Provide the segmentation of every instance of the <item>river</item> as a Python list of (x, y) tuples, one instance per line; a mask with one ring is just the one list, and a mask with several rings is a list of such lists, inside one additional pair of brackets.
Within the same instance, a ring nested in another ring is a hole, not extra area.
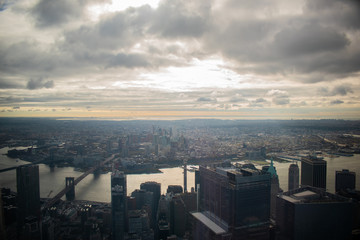
[[(110, 182), (111, 173), (95, 175), (91, 174), (81, 181), (76, 187), (76, 199), (81, 200), (87, 200), (103, 202), (111, 202)], [(147, 181), (155, 181), (161, 184), (161, 192), (165, 193), (167, 189), (168, 185), (183, 185), (183, 169), (179, 167), (169, 168), (160, 169), (162, 173), (142, 174), (133, 174), (127, 175), (127, 192), (129, 196), (136, 189), (140, 189), (140, 184)], [(56, 168), (52, 171), (49, 166), (43, 164), (39, 164), (40, 180), (40, 193), (41, 197), (52, 197), (65, 186), (65, 177), (78, 177), (83, 173), (75, 171), (73, 167), (66, 167)], [(327, 162), (327, 188), (329, 192), (334, 192), (335, 188), (335, 171), (345, 169), (356, 172), (356, 189), (360, 191), (360, 155), (355, 155), (351, 157), (324, 158)], [(287, 191), (288, 185), (288, 170), (290, 163), (282, 163), (274, 162), (278, 174), (280, 186), (284, 191)], [(16, 170), (6, 172), (0, 173), (0, 187), (7, 187), (16, 192)], [(0, 151), (0, 169), (28, 163), (22, 160), (9, 158), (5, 155), (10, 148), (2, 148)], [(194, 181), (195, 177), (193, 172), (188, 171), (187, 188), (189, 192), (194, 185)], [(299, 168), (301, 167), (299, 163)]]

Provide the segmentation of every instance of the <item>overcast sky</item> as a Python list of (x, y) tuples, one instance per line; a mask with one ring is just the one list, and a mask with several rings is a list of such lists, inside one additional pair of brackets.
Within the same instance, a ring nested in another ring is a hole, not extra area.
[(179, 118), (276, 119), (312, 119), (327, 118), (360, 119), (360, 5), (358, 0), (253, 0), (167, 0), (157, 1), (135, 0), (29, 0), (0, 0), (0, 116), (46, 117), (98, 117), (134, 119)]

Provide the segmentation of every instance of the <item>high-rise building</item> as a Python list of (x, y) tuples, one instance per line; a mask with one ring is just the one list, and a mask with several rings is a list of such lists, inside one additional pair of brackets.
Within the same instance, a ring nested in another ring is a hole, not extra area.
[(352, 214), (353, 210), (351, 200), (340, 196), (329, 193), (321, 189), (307, 186), (280, 194), (277, 199), (277, 217), (276, 221), (278, 230), (277, 239), (282, 240), (290, 240), (305, 239), (309, 240), (326, 239), (351, 239), (352, 229)]
[(175, 234), (179, 237), (183, 237), (185, 235), (186, 225), (186, 206), (180, 195), (175, 195), (172, 199), (170, 203), (170, 230), (171, 234)]
[(271, 190), (270, 211), (270, 217), (275, 220), (276, 216), (276, 201), (277, 195), (280, 191), (279, 180), (276, 170), (276, 169), (273, 164), (273, 160), (271, 157), (271, 162), (270, 166), (266, 166), (265, 168), (266, 170), (267, 168), (266, 173), (269, 173), (271, 178)]
[(150, 221), (151, 226), (154, 230), (155, 229), (156, 217), (157, 214), (159, 201), (161, 193), (161, 184), (156, 182), (150, 181), (149, 182), (141, 183), (140, 188), (140, 189), (145, 190), (148, 192), (152, 192), (153, 194), (152, 206), (151, 207), (152, 211), (152, 215)]
[(112, 217), (112, 234), (113, 240), (120, 240), (124, 239), (125, 229), (126, 231), (127, 210), (127, 206), (126, 201), (127, 203), (126, 175), (122, 172), (116, 170), (111, 176), (111, 195)]
[(288, 189), (289, 191), (292, 190), (299, 188), (299, 168), (297, 164), (291, 164), (289, 168), (288, 179)]
[(255, 239), (260, 240), (269, 238), (270, 203), (271, 177), (269, 173), (258, 170), (255, 168), (212, 168), (200, 166), (200, 191), (197, 193), (200, 194), (200, 212), (191, 213), (194, 218), (193, 239), (225, 239), (229, 238), (236, 239)]
[[(21, 166), (16, 169), (17, 187), (18, 212), (17, 219), (18, 224), (19, 228), (19, 234), (26, 234), (24, 233), (26, 226), (26, 224), (29, 225), (27, 218), (31, 218), (31, 222), (32, 226), (39, 226), (40, 220), (40, 197), (39, 174), (39, 168), (36, 164), (31, 166)], [(32, 232), (35, 237), (40, 233), (40, 231), (37, 233)]]
[(304, 186), (312, 186), (314, 187), (326, 189), (327, 164), (325, 160), (318, 158), (315, 156), (310, 156), (306, 157), (301, 158), (301, 185)]
[(346, 189), (353, 190), (355, 189), (355, 182), (356, 176), (355, 172), (350, 172), (349, 170), (345, 169), (341, 170), (343, 171), (336, 171), (335, 176), (335, 191), (338, 192), (342, 190), (348, 190)]

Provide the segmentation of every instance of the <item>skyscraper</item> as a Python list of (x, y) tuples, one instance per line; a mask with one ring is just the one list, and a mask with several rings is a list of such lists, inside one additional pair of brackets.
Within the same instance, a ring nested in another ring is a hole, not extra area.
[(307, 157), (303, 157), (301, 160), (301, 185), (304, 186), (312, 186), (314, 187), (326, 189), (326, 180), (327, 162), (315, 156), (309, 156)]
[(356, 176), (355, 172), (350, 172), (349, 170), (345, 169), (341, 170), (343, 171), (336, 171), (335, 176), (335, 191), (337, 192), (348, 189), (353, 190), (355, 189), (355, 182)]
[(335, 240), (340, 239), (351, 239), (353, 212), (352, 200), (326, 192), (321, 189), (307, 186), (280, 194), (277, 199), (277, 219), (276, 219), (278, 230), (277, 239), (282, 240), (288, 240), (305, 239), (309, 240), (326, 239), (331, 239)]
[(111, 194), (112, 216), (112, 234), (113, 240), (120, 240), (124, 239), (124, 235), (126, 227), (127, 213), (126, 214), (127, 209), (126, 198), (127, 194), (126, 185), (126, 176), (123, 172), (117, 171), (111, 174)]
[(289, 168), (288, 181), (288, 188), (289, 192), (291, 190), (297, 189), (299, 186), (299, 168), (297, 164), (291, 164)]
[(39, 174), (39, 168), (36, 164), (31, 166), (21, 166), (16, 169), (17, 185), (17, 194), (19, 214), (19, 220), (22, 224), (27, 216), (34, 216), (38, 219), (40, 219), (40, 197)]
[(273, 164), (273, 160), (271, 157), (271, 163), (267, 170), (267, 173), (269, 173), (271, 177), (271, 190), (270, 211), (270, 215), (272, 219), (275, 219), (276, 217), (276, 204), (277, 194), (279, 193), (280, 189), (279, 183), (279, 179), (277, 174), (276, 169)]
[[(39, 168), (36, 164), (31, 166), (21, 166), (16, 169), (17, 187), (18, 212), (17, 219), (19, 228), (18, 232), (20, 236), (26, 236), (26, 239), (35, 239), (40, 236), (40, 197), (39, 174)], [(27, 231), (27, 226), (30, 224), (29, 219), (31, 219), (31, 232)]]
[(271, 186), (270, 179), (271, 175), (269, 173), (260, 171), (254, 168), (212, 168), (200, 166), (200, 191), (197, 193), (200, 194), (200, 211), (192, 214), (195, 223), (193, 231), (193, 235), (194, 239), (222, 239), (230, 237), (233, 239), (269, 239), (270, 201), (270, 192)]
[(143, 183), (140, 185), (140, 189), (145, 190), (149, 192), (152, 192), (153, 194), (152, 208), (151, 225), (152, 228), (155, 229), (156, 218), (158, 207), (160, 197), (161, 193), (161, 184), (156, 182), (150, 181)]

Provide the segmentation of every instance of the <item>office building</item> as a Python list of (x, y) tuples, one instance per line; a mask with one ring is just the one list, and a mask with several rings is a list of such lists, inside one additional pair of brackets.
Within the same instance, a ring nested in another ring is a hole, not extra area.
[(186, 225), (186, 206), (180, 195), (178, 195), (173, 197), (170, 203), (170, 230), (171, 234), (174, 234), (179, 237), (183, 237), (185, 235)]
[(290, 191), (299, 188), (299, 168), (297, 164), (291, 164), (289, 168), (288, 179), (288, 190)]
[(335, 191), (338, 192), (348, 190), (354, 190), (355, 188), (355, 182), (356, 176), (355, 172), (350, 172), (349, 170), (345, 169), (341, 170), (343, 171), (336, 171), (335, 176)]
[(160, 198), (158, 207), (157, 218), (157, 228), (155, 234), (156, 239), (165, 239), (169, 236), (170, 232), (170, 202), (172, 198), (173, 194), (171, 193), (167, 193), (166, 195), (162, 195)]
[(327, 164), (327, 162), (322, 159), (315, 156), (310, 156), (306, 157), (301, 158), (301, 185), (304, 186), (311, 186), (319, 188), (326, 189)]
[(111, 176), (111, 195), (112, 217), (112, 234), (113, 240), (120, 240), (124, 239), (124, 235), (126, 230), (127, 212), (127, 203), (126, 176), (124, 173), (119, 171), (115, 171)]
[(200, 194), (200, 203), (199, 212), (192, 213), (194, 220), (193, 235), (193, 239), (255, 239), (260, 240), (269, 238), (270, 203), (271, 177), (269, 173), (258, 170), (252, 165), (251, 168), (212, 168), (200, 166), (200, 191), (197, 193)]
[[(16, 169), (17, 187), (17, 202), (18, 212), (17, 216), (18, 228), (19, 226), (18, 233), (21, 235), (25, 235), (28, 231), (27, 239), (35, 239), (38, 235), (40, 238), (40, 230), (39, 226), (40, 222), (40, 197), (39, 174), (39, 168), (36, 164), (31, 166), (21, 166)], [(28, 228), (31, 226), (33, 228)]]
[(263, 170), (264, 173), (266, 173), (270, 174), (271, 180), (271, 189), (270, 196), (271, 194), (270, 207), (270, 217), (275, 220), (276, 216), (276, 203), (277, 195), (280, 191), (279, 180), (276, 170), (276, 169), (273, 164), (273, 160), (271, 157), (271, 162), (270, 166), (264, 166), (262, 170)]
[(290, 240), (305, 239), (310, 240), (327, 239), (327, 240), (331, 239), (335, 240), (340, 239), (351, 239), (352, 227), (352, 204), (351, 200), (327, 192), (321, 189), (307, 186), (280, 194), (277, 199), (277, 219), (276, 219), (278, 230), (277, 239), (282, 240)]
[(147, 181), (149, 182), (141, 183), (140, 188), (140, 189), (145, 190), (148, 192), (152, 192), (153, 194), (152, 206), (151, 207), (152, 211), (152, 215), (150, 218), (150, 223), (152, 228), (155, 229), (156, 217), (157, 214), (159, 201), (161, 193), (161, 184), (156, 182), (151, 181)]

